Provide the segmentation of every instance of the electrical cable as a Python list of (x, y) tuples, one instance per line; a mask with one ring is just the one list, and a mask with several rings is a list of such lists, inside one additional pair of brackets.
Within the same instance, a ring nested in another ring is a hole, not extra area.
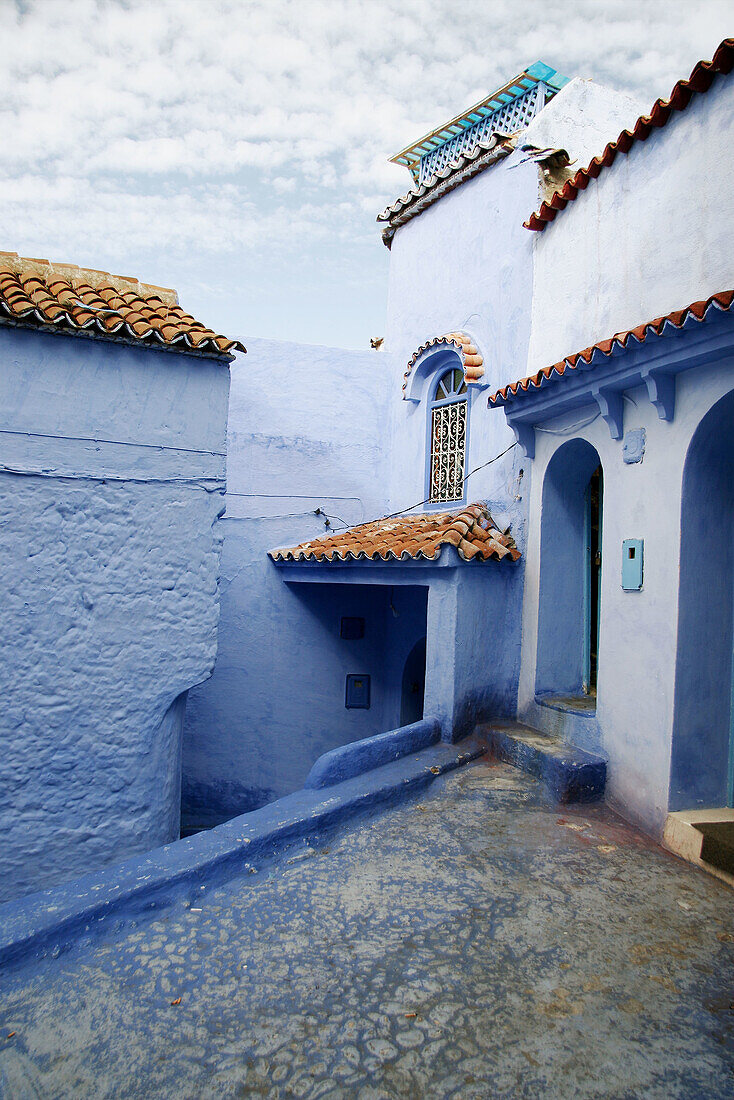
[(77, 437), (73, 436), (6, 429), (0, 429), (0, 434), (8, 435), (23, 436), (28, 438), (49, 439), (66, 441), (99, 443), (101, 444), (149, 449), (219, 457), (227, 457), (226, 452), (222, 452), (181, 447), (175, 447), (158, 444), (109, 439), (98, 437)]
[(565, 436), (588, 426), (595, 421), (601, 416), (601, 412), (597, 412), (596, 414), (584, 421), (578, 422), (563, 429), (555, 430), (537, 427), (534, 430), (554, 436)]
[(317, 515), (326, 514), (319, 510), (310, 509), (302, 512), (279, 514), (274, 514), (254, 516), (223, 516), (222, 519), (227, 520), (254, 521), (265, 520), (272, 519), (270, 520), (289, 518), (295, 518), (308, 515)]
[[(414, 509), (428, 503), (437, 503), (431, 501), (429, 497), (425, 499), (393, 513), (354, 525), (354, 529), (361, 527), (380, 520), (387, 520), (401, 516)], [(497, 461), (517, 446), (519, 442), (515, 441), (502, 451), (486, 462), (476, 467), (464, 476), (462, 480), (462, 486), (466, 483), (471, 476)], [(340, 530), (344, 528), (336, 528), (333, 530)], [(350, 526), (345, 524), (346, 527)]]
[(174, 484), (189, 485), (210, 492), (225, 491), (226, 485), (224, 481), (220, 479), (202, 477), (198, 478), (145, 478), (107, 474), (94, 475), (75, 472), (67, 473), (59, 473), (48, 470), (31, 470), (14, 467), (4, 464), (0, 464), (0, 472), (18, 476), (36, 477), (57, 480), (66, 480), (87, 481), (104, 483), (111, 482), (141, 484)]

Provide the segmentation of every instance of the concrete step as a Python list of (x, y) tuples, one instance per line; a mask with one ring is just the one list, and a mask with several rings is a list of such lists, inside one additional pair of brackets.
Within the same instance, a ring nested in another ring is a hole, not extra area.
[(664, 846), (683, 859), (695, 864), (716, 877), (734, 887), (734, 808), (720, 807), (669, 812), (666, 820), (663, 839)]
[(492, 755), (542, 780), (552, 797), (561, 803), (598, 801), (604, 797), (607, 763), (604, 758), (573, 746), (520, 723), (498, 722), (479, 724), (475, 730), (475, 736), (485, 740)]

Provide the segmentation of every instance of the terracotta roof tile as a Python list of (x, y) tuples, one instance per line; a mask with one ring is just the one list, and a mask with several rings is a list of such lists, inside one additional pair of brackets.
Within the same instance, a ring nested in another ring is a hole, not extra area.
[(275, 562), (335, 562), (349, 560), (406, 560), (423, 558), (434, 561), (439, 559), (443, 545), (454, 545), (462, 559), (483, 561), (504, 559), (517, 560), (520, 556), (513, 539), (497, 529), (485, 503), (477, 502), (455, 511), (386, 518), (359, 525), (342, 532), (309, 541), (290, 548), (276, 549), (268, 553)]
[(483, 357), (474, 344), (471, 337), (461, 332), (453, 332), (440, 336), (431, 338), (414, 351), (408, 362), (404, 377), (403, 390), (406, 390), (409, 376), (417, 360), (427, 349), (443, 344), (455, 346), (460, 354), (467, 384), (477, 382), (484, 374)]
[(522, 397), (524, 393), (539, 389), (553, 380), (561, 377), (574, 370), (582, 363), (588, 365), (596, 351), (608, 357), (612, 356), (615, 346), (623, 349), (644, 343), (648, 336), (660, 336), (667, 324), (679, 329), (690, 318), (702, 323), (711, 310), (730, 311), (734, 298), (734, 289), (712, 295), (706, 300), (698, 301), (629, 330), (617, 333), (555, 363), (530, 376), (503, 387), (491, 395), (488, 400), (489, 406), (503, 406), (510, 400)]
[(175, 291), (119, 276), (66, 264), (51, 264), (48, 260), (23, 258), (14, 253), (0, 252), (0, 325), (9, 324), (74, 333), (82, 332), (100, 337), (158, 348), (171, 348), (181, 352), (219, 356), (247, 350), (239, 341), (227, 339), (202, 325), (179, 306)]
[(637, 121), (632, 131), (624, 130), (614, 142), (608, 144), (601, 156), (594, 158), (586, 168), (580, 170), (569, 180), (524, 223), (526, 229), (542, 231), (549, 222), (555, 219), (557, 213), (577, 198), (580, 191), (585, 190), (590, 180), (598, 177), (602, 170), (612, 165), (618, 153), (626, 154), (635, 142), (646, 140), (653, 128), (660, 128), (666, 125), (673, 113), (683, 111), (696, 93), (703, 94), (708, 91), (717, 74), (728, 75), (734, 66), (734, 37), (724, 40), (717, 49), (711, 62), (699, 61), (688, 79), (677, 82), (668, 100), (657, 99), (648, 115), (643, 115)]
[(389, 248), (397, 229), (422, 212), (446, 194), (461, 184), (512, 153), (515, 146), (515, 138), (493, 132), (488, 138), (478, 140), (475, 144), (439, 171), (395, 200), (378, 215), (376, 221), (388, 224), (382, 233), (383, 242)]

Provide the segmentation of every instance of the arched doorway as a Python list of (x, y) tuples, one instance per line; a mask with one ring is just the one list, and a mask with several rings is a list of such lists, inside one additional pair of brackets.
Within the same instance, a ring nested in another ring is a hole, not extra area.
[(426, 638), (422, 637), (416, 644), (410, 652), (405, 662), (402, 679), (400, 722), (401, 727), (423, 719), (425, 684), (426, 654)]
[(597, 682), (601, 596), (601, 553), (603, 506), (603, 477), (599, 454), (591, 444), (582, 439), (573, 439), (560, 446), (549, 462), (544, 478), (541, 521), (541, 548), (536, 691), (539, 695), (586, 697), (593, 708)]
[(680, 578), (674, 726), (671, 759), (670, 810), (730, 806), (734, 804), (734, 750), (732, 742), (732, 656), (734, 637), (734, 391), (719, 401), (704, 417), (693, 436), (686, 457), (682, 487)]

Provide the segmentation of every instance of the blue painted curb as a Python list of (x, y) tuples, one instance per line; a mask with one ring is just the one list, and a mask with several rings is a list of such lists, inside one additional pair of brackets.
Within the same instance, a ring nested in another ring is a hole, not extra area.
[(304, 785), (304, 789), (320, 789), (331, 786), (436, 744), (440, 738), (441, 728), (438, 719), (428, 718), (406, 726), (333, 749), (319, 757), (311, 769)]
[(604, 758), (553, 739), (525, 725), (497, 723), (480, 725), (475, 732), (486, 738), (493, 756), (541, 779), (554, 799), (561, 803), (598, 801), (604, 797), (607, 763)]
[(395, 805), (421, 792), (440, 775), (484, 755), (487, 746), (470, 738), (461, 745), (438, 744), (329, 788), (325, 791), (302, 790), (206, 832), (199, 833), (66, 884), (0, 905), (0, 965), (22, 962), (50, 953), (54, 957), (70, 947), (75, 939), (94, 930), (123, 927), (126, 922), (164, 908), (176, 901), (201, 897), (199, 891), (252, 868), (253, 861), (270, 858), (298, 841), (314, 837), (371, 809)]

